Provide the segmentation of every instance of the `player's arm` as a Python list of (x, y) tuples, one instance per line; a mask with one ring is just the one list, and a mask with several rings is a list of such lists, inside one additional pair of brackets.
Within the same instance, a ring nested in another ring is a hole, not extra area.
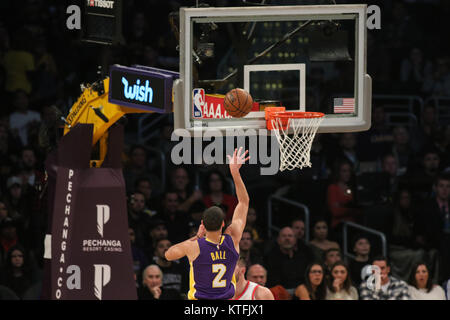
[(240, 174), (239, 170), (243, 163), (251, 157), (244, 158), (248, 152), (248, 150), (242, 154), (242, 146), (239, 150), (235, 149), (232, 157), (228, 156), (229, 162), (230, 170), (235, 186), (238, 203), (234, 211), (231, 224), (230, 225), (225, 232), (226, 233), (231, 235), (236, 246), (238, 244), (242, 236), (242, 234), (246, 224), (247, 216), (249, 205), (249, 197), (244, 183)]
[(194, 242), (205, 235), (205, 228), (203, 224), (201, 224), (198, 231), (196, 235), (191, 238), (180, 243), (176, 244), (172, 246), (165, 252), (165, 256), (168, 261), (171, 261), (183, 258), (184, 256), (188, 256), (188, 258), (191, 258), (194, 250)]
[(273, 295), (271, 291), (267, 287), (259, 286), (257, 287), (255, 294), (255, 299), (258, 300), (275, 300)]

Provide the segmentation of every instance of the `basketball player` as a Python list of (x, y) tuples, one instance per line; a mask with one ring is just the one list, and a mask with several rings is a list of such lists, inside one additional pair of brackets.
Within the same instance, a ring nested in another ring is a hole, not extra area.
[(245, 279), (246, 265), (246, 259), (240, 258), (237, 264), (235, 269), (236, 285), (236, 292), (233, 300), (274, 300), (274, 297), (272, 293), (269, 289), (254, 282)]
[(230, 171), (234, 181), (238, 202), (233, 215), (231, 223), (226, 230), (222, 233), (225, 215), (222, 209), (216, 206), (204, 210), (202, 222), (198, 230), (197, 235), (185, 241), (172, 246), (164, 253), (168, 261), (175, 260), (187, 256), (190, 264), (190, 288), (187, 299), (194, 300), (232, 299), (235, 293), (235, 282), (234, 271), (239, 255), (239, 245), (246, 222), (249, 205), (249, 197), (239, 172), (241, 165), (251, 157), (245, 158), (247, 151), (242, 155), (242, 146), (239, 150), (235, 149), (232, 158), (228, 155)]

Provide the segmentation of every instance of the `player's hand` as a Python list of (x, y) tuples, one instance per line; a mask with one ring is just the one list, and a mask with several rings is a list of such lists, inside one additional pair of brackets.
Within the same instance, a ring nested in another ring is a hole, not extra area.
[(155, 299), (159, 299), (159, 298), (161, 294), (161, 288), (159, 286), (155, 286), (157, 287), (150, 288), (150, 291)]
[(235, 150), (232, 156), (228, 155), (227, 156), (227, 157), (229, 161), (229, 165), (231, 173), (237, 173), (244, 162), (251, 158), (249, 156), (245, 158), (248, 152), (248, 150), (246, 150), (242, 155), (242, 147), (238, 148), (240, 149), (235, 149)]

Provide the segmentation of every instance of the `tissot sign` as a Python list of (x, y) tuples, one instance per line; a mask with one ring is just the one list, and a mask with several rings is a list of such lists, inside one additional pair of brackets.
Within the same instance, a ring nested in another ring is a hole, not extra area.
[(172, 92), (173, 80), (177, 77), (177, 73), (154, 68), (146, 68), (137, 66), (129, 67), (115, 65), (111, 67), (110, 76), (109, 101), (116, 104), (130, 107), (159, 112), (172, 112)]

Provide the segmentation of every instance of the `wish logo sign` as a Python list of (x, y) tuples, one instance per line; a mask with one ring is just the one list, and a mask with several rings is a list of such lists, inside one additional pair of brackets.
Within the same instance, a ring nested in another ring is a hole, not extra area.
[(173, 76), (165, 74), (161, 72), (152, 71), (130, 67), (126, 67), (116, 65), (111, 68), (110, 77), (109, 102), (128, 107), (160, 112), (172, 112), (172, 92)]

